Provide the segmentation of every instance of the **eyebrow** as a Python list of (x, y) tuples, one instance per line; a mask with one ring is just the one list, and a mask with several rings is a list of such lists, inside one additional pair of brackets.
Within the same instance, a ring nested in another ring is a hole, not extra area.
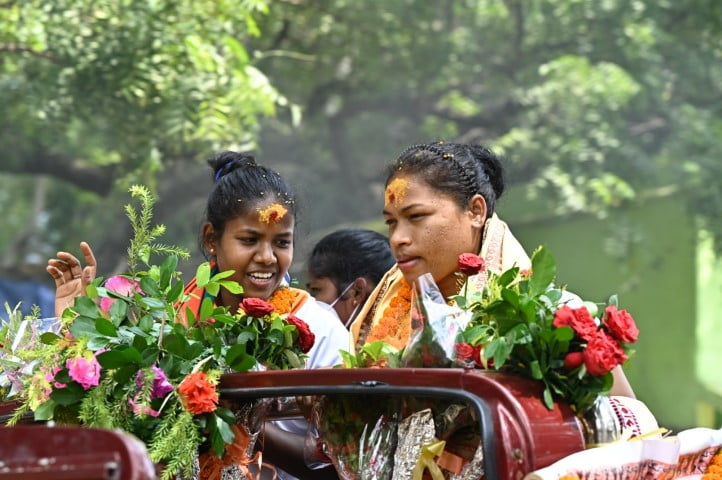
[[(237, 234), (245, 234), (258, 235), (262, 235), (262, 232), (259, 230), (251, 228), (243, 228), (238, 231)], [(273, 236), (278, 237), (280, 236), (284, 237), (288, 237), (293, 236), (293, 231), (291, 230), (287, 230), (289, 231), (282, 232), (275, 235)]]
[[(406, 206), (402, 208), (400, 212), (403, 213), (415, 207), (422, 207), (426, 206), (420, 203), (415, 203)], [(382, 212), (383, 215), (391, 215), (385, 208)]]

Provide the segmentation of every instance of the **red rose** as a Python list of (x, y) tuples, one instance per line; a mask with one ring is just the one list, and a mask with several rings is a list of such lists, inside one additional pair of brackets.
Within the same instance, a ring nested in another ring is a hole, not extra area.
[(258, 318), (262, 317), (271, 313), (275, 310), (274, 306), (259, 298), (244, 298), (239, 306), (250, 316)]
[(580, 366), (584, 361), (584, 354), (581, 352), (571, 352), (566, 355), (564, 362), (564, 366), (569, 369), (574, 369)]
[(611, 305), (606, 307), (605, 312), (606, 314), (604, 323), (614, 338), (629, 343), (637, 342), (639, 331), (633, 318), (626, 310), (618, 310), (616, 306)]
[(483, 353), (483, 348), (484, 346), (480, 344), (473, 347), (474, 351), (472, 356), (476, 366), (479, 368), (490, 368), (488, 369), (494, 368), (494, 364), (491, 358), (486, 361), (486, 365), (484, 365), (482, 357)]
[(593, 376), (600, 376), (605, 374), (625, 361), (627, 357), (623, 350), (619, 346), (616, 341), (604, 332), (600, 330), (594, 337), (590, 339), (584, 352), (584, 362), (589, 373)]
[(455, 353), (458, 360), (463, 361), (467, 361), (471, 360), (474, 352), (474, 347), (464, 342), (460, 342), (455, 344)]
[(307, 323), (295, 316), (290, 315), (285, 319), (288, 323), (296, 327), (299, 334), (298, 341), (299, 346), (302, 352), (306, 353), (313, 347), (315, 340), (315, 335), (311, 332)]
[(483, 258), (471, 253), (464, 253), (459, 256), (458, 261), (458, 267), (460, 272), (465, 275), (469, 276), (474, 275), (485, 269), (485, 263)]
[(595, 336), (598, 330), (596, 323), (590, 314), (586, 307), (582, 307), (573, 309), (566, 305), (564, 305), (556, 311), (554, 316), (553, 325), (559, 328), (565, 326), (570, 326), (580, 338), (588, 341)]
[(179, 386), (178, 390), (182, 405), (191, 414), (196, 415), (207, 412), (212, 412), (216, 410), (218, 401), (218, 394), (214, 385), (208, 380), (205, 372), (195, 372), (186, 376)]

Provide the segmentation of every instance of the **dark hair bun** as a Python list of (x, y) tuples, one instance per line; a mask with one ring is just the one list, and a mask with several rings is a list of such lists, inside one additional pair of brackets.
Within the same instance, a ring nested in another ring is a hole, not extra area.
[(481, 145), (470, 145), (470, 148), (474, 156), (480, 163), (482, 168), (486, 174), (497, 199), (500, 198), (504, 191), (505, 187), (503, 166), (500, 158), (489, 149)]
[(226, 151), (217, 154), (206, 162), (212, 167), (214, 181), (217, 182), (224, 176), (237, 169), (242, 169), (257, 166), (255, 158), (251, 154), (234, 152), (230, 151)]

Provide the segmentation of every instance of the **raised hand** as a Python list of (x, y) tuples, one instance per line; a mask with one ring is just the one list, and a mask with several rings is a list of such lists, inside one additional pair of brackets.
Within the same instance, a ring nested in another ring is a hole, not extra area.
[(96, 261), (91, 248), (86, 242), (81, 242), (80, 247), (85, 260), (85, 266), (83, 267), (80, 261), (73, 255), (67, 252), (57, 252), (57, 258), (49, 258), (46, 270), (55, 280), (56, 289), (55, 302), (55, 315), (59, 318), (67, 307), (73, 305), (75, 297), (85, 294), (87, 285), (92, 282), (96, 274)]

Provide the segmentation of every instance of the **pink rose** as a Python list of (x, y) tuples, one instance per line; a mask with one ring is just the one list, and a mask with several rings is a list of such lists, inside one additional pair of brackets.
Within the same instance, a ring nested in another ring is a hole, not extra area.
[(590, 314), (586, 307), (582, 307), (573, 309), (566, 305), (564, 305), (556, 311), (554, 316), (553, 325), (559, 328), (566, 326), (570, 326), (580, 338), (588, 341), (595, 336), (598, 330), (596, 323)]
[(485, 269), (485, 263), (483, 259), (477, 255), (470, 253), (464, 253), (458, 256), (458, 268), (461, 273), (467, 276), (474, 275)]
[(262, 317), (271, 313), (275, 310), (275, 307), (267, 302), (259, 298), (244, 298), (239, 306), (250, 316), (258, 318)]
[(69, 371), (69, 374), (71, 378), (82, 386), (84, 390), (87, 390), (93, 386), (97, 386), (99, 383), (101, 367), (94, 356), (91, 356), (89, 360), (84, 357), (73, 358), (66, 361), (66, 366)]
[(618, 310), (616, 306), (610, 305), (605, 308), (605, 316), (604, 323), (614, 338), (627, 343), (633, 343), (637, 341), (639, 333), (639, 331), (633, 318), (626, 310)]
[[(104, 285), (106, 289), (123, 296), (130, 296), (134, 293), (142, 293), (139, 282), (134, 279), (119, 275), (108, 278)], [(100, 307), (104, 312), (109, 312), (112, 305), (117, 299), (106, 297), (102, 297), (100, 301)]]
[(52, 372), (50, 372), (45, 375), (45, 379), (49, 382), (54, 383), (54, 387), (59, 389), (61, 388), (65, 388), (67, 385), (59, 382), (54, 382), (55, 379), (55, 376), (61, 369), (62, 368), (57, 365), (53, 367)]
[(602, 331), (598, 331), (596, 335), (590, 339), (584, 352), (584, 362), (588, 372), (593, 376), (601, 376), (607, 373), (625, 361), (627, 356), (614, 339)]

